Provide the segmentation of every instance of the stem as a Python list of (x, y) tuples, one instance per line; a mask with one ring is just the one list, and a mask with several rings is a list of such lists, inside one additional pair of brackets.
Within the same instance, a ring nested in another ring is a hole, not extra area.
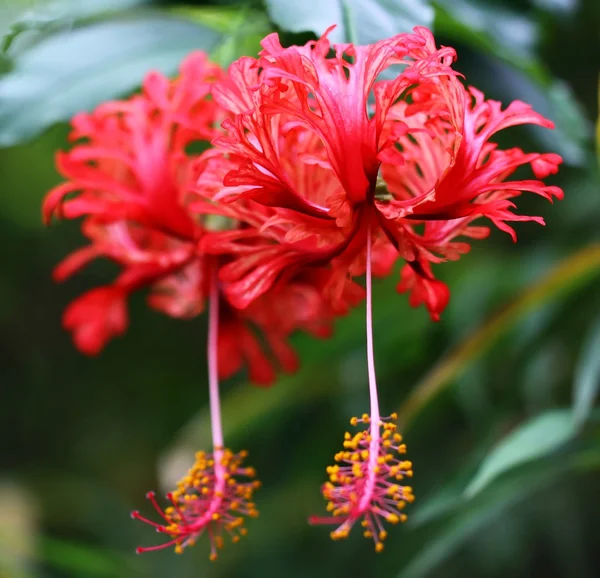
[[(219, 313), (218, 268), (214, 267), (212, 273), (210, 285), (209, 307), (208, 338), (207, 352), (210, 408), (212, 437), (214, 453), (221, 452), (224, 446), (219, 392), (218, 369), (218, 335)], [(215, 454), (215, 460), (218, 463), (217, 457)]]

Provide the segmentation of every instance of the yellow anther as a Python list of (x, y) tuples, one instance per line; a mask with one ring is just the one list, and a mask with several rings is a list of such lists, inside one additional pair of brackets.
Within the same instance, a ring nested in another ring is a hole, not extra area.
[(363, 534), (364, 537), (367, 538), (372, 538), (373, 536), (372, 532), (370, 531), (364, 531)]
[(215, 552), (212, 552), (209, 556), (209, 560), (214, 562), (215, 561), (216, 561), (218, 556), (217, 555)]
[(342, 539), (347, 538), (348, 534), (348, 530), (342, 530), (336, 529), (336, 530), (330, 533), (331, 538), (334, 540)]
[(357, 426), (358, 422), (358, 418), (356, 417), (352, 417), (350, 420), (350, 424), (353, 426)]
[(182, 554), (183, 552), (183, 546), (182, 548), (181, 544), (176, 544), (174, 550), (176, 554)]
[(384, 544), (381, 542), (377, 542), (375, 546), (375, 551), (378, 553), (382, 552), (384, 549)]
[(379, 533), (379, 539), (381, 540), (385, 540), (387, 537), (387, 532), (385, 530), (381, 530)]

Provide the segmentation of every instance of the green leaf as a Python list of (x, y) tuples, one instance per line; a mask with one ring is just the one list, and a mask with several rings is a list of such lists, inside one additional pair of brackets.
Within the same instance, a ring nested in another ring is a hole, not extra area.
[(193, 7), (183, 6), (174, 8), (170, 13), (183, 17), (220, 32), (223, 36), (223, 41), (211, 52), (211, 58), (224, 67), (228, 65), (241, 56), (255, 56), (261, 49), (260, 42), (270, 31), (270, 23), (266, 15), (259, 11), (220, 6), (205, 6)]
[(75, 575), (80, 575), (104, 577), (118, 577), (131, 572), (132, 561), (130, 556), (119, 555), (108, 551), (81, 543), (64, 541), (47, 536), (43, 536), (39, 538), (40, 545), (39, 558), (51, 567), (75, 573)]
[(600, 77), (599, 75), (598, 84), (597, 94), (598, 104), (598, 110), (596, 124), (596, 154), (598, 163), (600, 166)]
[(492, 317), (463, 340), (438, 362), (413, 390), (399, 410), (399, 422), (406, 425), (437, 395), (452, 384), (455, 379), (463, 374), (467, 367), (489, 349), (509, 329), (531, 312), (538, 311), (544, 305), (554, 302), (597, 276), (600, 271), (600, 244), (591, 244), (560, 262), (543, 277), (523, 290), (520, 295), (500, 312)]
[(541, 458), (558, 449), (573, 437), (576, 431), (570, 410), (555, 410), (534, 418), (521, 426), (504, 438), (488, 455), (484, 460), (478, 472), (465, 490), (465, 495), (471, 497), (480, 491), (496, 478), (505, 472), (521, 464)]
[(470, 0), (436, 0), (435, 31), (498, 58), (511, 65), (511, 69), (500, 74), (496, 63), (490, 62), (487, 67), (489, 76), (497, 93), (504, 98), (511, 99), (518, 98), (532, 104), (535, 109), (555, 122), (556, 131), (534, 130), (537, 138), (549, 149), (560, 153), (568, 164), (582, 166), (587, 160), (587, 152), (591, 131), (590, 123), (571, 88), (567, 84), (555, 80), (546, 66), (537, 55), (536, 48), (540, 34), (539, 26), (527, 16), (496, 4), (487, 4)]
[(568, 13), (573, 12), (577, 8), (578, 0), (532, 0), (533, 4), (540, 9), (550, 12), (563, 13)]
[(583, 351), (577, 367), (574, 386), (573, 418), (577, 427), (581, 427), (587, 420), (593, 408), (594, 404), (600, 385), (600, 316), (595, 322), (584, 344)]
[(38, 34), (62, 27), (71, 27), (75, 21), (95, 17), (102, 14), (121, 12), (147, 2), (147, 0), (95, 0), (91, 2), (87, 0), (56, 0), (48, 1), (35, 0), (22, 4), (13, 2), (6, 7), (0, 6), (0, 52), (10, 50), (15, 40), (22, 34), (26, 32), (30, 39)]
[(592, 439), (581, 449), (568, 455), (561, 461), (550, 460), (533, 469), (527, 468), (518, 471), (518, 475), (513, 475), (497, 482), (470, 500), (464, 502), (456, 515), (450, 515), (441, 529), (437, 529), (433, 537), (429, 533), (423, 548), (416, 552), (412, 560), (402, 570), (396, 578), (423, 578), (445, 561), (463, 545), (470, 538), (482, 530), (485, 526), (501, 516), (508, 515), (508, 511), (530, 496), (545, 489), (562, 476), (599, 469), (600, 465), (600, 453), (597, 448), (598, 439)]
[(166, 74), (175, 74), (181, 60), (190, 52), (196, 49), (211, 51), (221, 39), (220, 33), (190, 22), (162, 16), (148, 16), (130, 21), (126, 20), (102, 22), (48, 37), (18, 57), (11, 72), (0, 78), (0, 146), (9, 146), (37, 134), (55, 122), (67, 120), (78, 111), (91, 109), (101, 102), (128, 93), (140, 85), (145, 74), (150, 70), (158, 70)]
[(306, 0), (302, 2), (291, 2), (287, 0), (266, 0), (267, 7), (272, 20), (283, 29), (294, 32), (303, 32), (310, 31), (320, 36), (334, 23), (338, 27), (328, 36), (333, 42), (351, 41), (360, 44), (369, 44), (410, 30), (417, 25), (432, 26), (434, 13), (428, 0), (413, 0), (409, 2), (396, 0), (329, 0), (325, 3), (321, 0)]
[(539, 31), (535, 23), (523, 15), (496, 4), (488, 4), (471, 0), (436, 0), (434, 4), (436, 8), (435, 19), (435, 31), (495, 55), (522, 69), (528, 69), (531, 73), (543, 75), (538, 69), (539, 63), (530, 60), (536, 55), (534, 50), (539, 36)]

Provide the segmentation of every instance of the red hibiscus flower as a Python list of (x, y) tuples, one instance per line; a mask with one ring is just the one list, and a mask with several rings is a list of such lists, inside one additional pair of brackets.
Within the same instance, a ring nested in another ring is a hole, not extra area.
[[(211, 180), (212, 152), (193, 156), (186, 151), (193, 141), (207, 141), (217, 134), (215, 127), (225, 116), (208, 96), (210, 86), (222, 73), (201, 54), (193, 54), (183, 63), (180, 77), (172, 82), (153, 72), (145, 80), (142, 93), (124, 101), (105, 103), (89, 114), (83, 113), (74, 117), (72, 139), (78, 142), (69, 152), (58, 154), (58, 167), (67, 181), (53, 189), (45, 200), (43, 213), (47, 222), (53, 216), (71, 219), (84, 216), (82, 231), (92, 244), (75, 251), (58, 265), (53, 275), (57, 281), (65, 280), (95, 258), (106, 258), (120, 265), (121, 272), (112, 284), (90, 290), (70, 304), (64, 314), (63, 325), (72, 332), (76, 347), (88, 355), (98, 354), (110, 339), (127, 331), (127, 299), (135, 290), (148, 289), (148, 305), (175, 318), (191, 318), (202, 312), (209, 290), (210, 271), (214, 268), (222, 268), (219, 292), (222, 296), (219, 338), (219, 374), (225, 378), (247, 365), (252, 380), (263, 385), (274, 382), (276, 369), (294, 371), (298, 362), (287, 341), (293, 331), (301, 329), (325, 336), (334, 315), (322, 302), (317, 286), (323, 286), (322, 276), (299, 271), (286, 285), (282, 283), (242, 312), (233, 298), (230, 303), (228, 285), (235, 285), (235, 253), (238, 267), (246, 257), (257, 262), (273, 254), (272, 238), (260, 230), (275, 211), (260, 209), (256, 214), (244, 204), (221, 211), (217, 202), (210, 201), (210, 211), (190, 213), (190, 201), (201, 202), (196, 190), (213, 196), (222, 189), (222, 182)], [(224, 247), (224, 251), (213, 250), (211, 255), (201, 249), (199, 243), (206, 235), (212, 239), (213, 248)], [(242, 245), (233, 241), (236, 234), (246, 240)], [(276, 312), (285, 313), (283, 322)]]
[[(220, 199), (236, 203), (241, 197), (276, 209), (278, 224), (287, 228), (286, 237), (303, 254), (302, 263), (330, 263), (337, 272), (337, 280), (364, 274), (366, 231), (371, 226), (374, 248), (382, 248), (386, 270), (392, 262), (390, 248), (407, 262), (399, 289), (412, 291), (411, 304), (425, 303), (436, 320), (450, 298), (448, 288), (434, 278), (429, 264), (456, 258), (470, 248), (465, 239), (486, 236), (487, 228), (470, 225), (478, 217), (486, 217), (502, 230), (515, 234), (507, 221), (532, 220), (542, 223), (541, 218), (512, 214), (512, 199), (527, 190), (549, 198), (561, 198), (563, 192), (538, 180), (556, 171), (561, 159), (555, 154), (525, 153), (519, 149), (501, 150), (490, 139), (501, 129), (520, 124), (536, 124), (549, 128), (553, 125), (521, 102), (514, 102), (503, 111), (496, 101), (486, 101), (478, 90), (463, 88), (451, 66), (456, 55), (451, 48), (437, 48), (430, 31), (418, 27), (413, 34), (403, 34), (369, 46), (331, 45), (326, 36), (302, 46), (282, 47), (275, 33), (264, 38), (259, 59), (243, 58), (231, 65), (228, 75), (213, 86), (214, 99), (232, 115), (222, 123), (228, 134), (217, 138), (213, 144), (229, 152), (236, 165), (226, 175)], [(269, 268), (270, 277), (258, 272), (262, 283), (255, 297), (284, 275), (287, 264), (282, 261)], [(517, 168), (530, 164), (536, 179), (508, 180)], [(382, 79), (381, 72), (400, 63), (404, 69), (392, 80)], [(375, 249), (372, 256), (374, 273), (378, 270), (379, 258)], [(248, 267), (239, 283), (256, 274)]]

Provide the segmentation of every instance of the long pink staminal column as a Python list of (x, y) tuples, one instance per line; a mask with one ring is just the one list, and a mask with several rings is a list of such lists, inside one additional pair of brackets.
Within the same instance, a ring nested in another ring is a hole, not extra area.
[(209, 392), (212, 440), (215, 456), (215, 462), (220, 462), (216, 455), (221, 455), (224, 446), (222, 426), (218, 373), (218, 335), (219, 313), (219, 303), (218, 270), (213, 268), (210, 291), (209, 304), (208, 338), (207, 349)]
[(380, 423), (379, 405), (375, 371), (372, 318), (372, 299), (371, 242), (371, 227), (370, 224), (367, 231), (366, 272), (366, 326), (367, 360), (370, 402), (370, 430), (371, 438), (369, 450), (368, 475), (363, 494), (359, 503), (359, 510), (364, 511), (371, 501), (376, 479), (376, 470), (380, 437)]
[(401, 435), (396, 432), (396, 425), (389, 420), (397, 419), (396, 413), (386, 419), (380, 417), (374, 358), (372, 311), (372, 277), (371, 230), (370, 225), (367, 232), (366, 271), (366, 289), (367, 293), (366, 316), (367, 359), (370, 400), (370, 415), (364, 413), (360, 419), (355, 417), (349, 421), (354, 426), (363, 423), (370, 427), (353, 435), (346, 431), (344, 439), (344, 450), (335, 455), (336, 464), (327, 468), (330, 480), (323, 485), (322, 492), (328, 502), (327, 509), (332, 515), (328, 517), (311, 516), (308, 521), (313, 524), (335, 524), (339, 526), (330, 534), (333, 539), (346, 538), (359, 518), (364, 529), (364, 536), (374, 540), (376, 552), (382, 551), (387, 533), (383, 526), (383, 520), (393, 524), (406, 520), (406, 515), (402, 511), (406, 504), (413, 501), (412, 487), (398, 485), (398, 481), (412, 476), (412, 463), (398, 457), (406, 452)]
[[(253, 491), (261, 485), (256, 481), (254, 468), (241, 466), (246, 455), (245, 451), (235, 454), (224, 447), (219, 391), (218, 368), (219, 290), (217, 272), (215, 267), (212, 272), (209, 299), (208, 343), (207, 347), (209, 392), (213, 453), (197, 452), (195, 464), (178, 484), (177, 489), (166, 496), (172, 505), (163, 510), (159, 505), (153, 492), (148, 492), (147, 497), (163, 521), (156, 523), (144, 517), (138, 512), (133, 512), (132, 516), (153, 526), (160, 533), (168, 534), (172, 539), (161, 545), (137, 548), (138, 553), (161, 549), (173, 545), (177, 553), (182, 553), (185, 547), (193, 545), (206, 529), (210, 544), (210, 560), (216, 560), (218, 551), (224, 544), (223, 531), (231, 537), (232, 542), (236, 542), (247, 532), (243, 525), (245, 516), (256, 517), (258, 513), (252, 500)], [(242, 482), (239, 477), (246, 478)]]

